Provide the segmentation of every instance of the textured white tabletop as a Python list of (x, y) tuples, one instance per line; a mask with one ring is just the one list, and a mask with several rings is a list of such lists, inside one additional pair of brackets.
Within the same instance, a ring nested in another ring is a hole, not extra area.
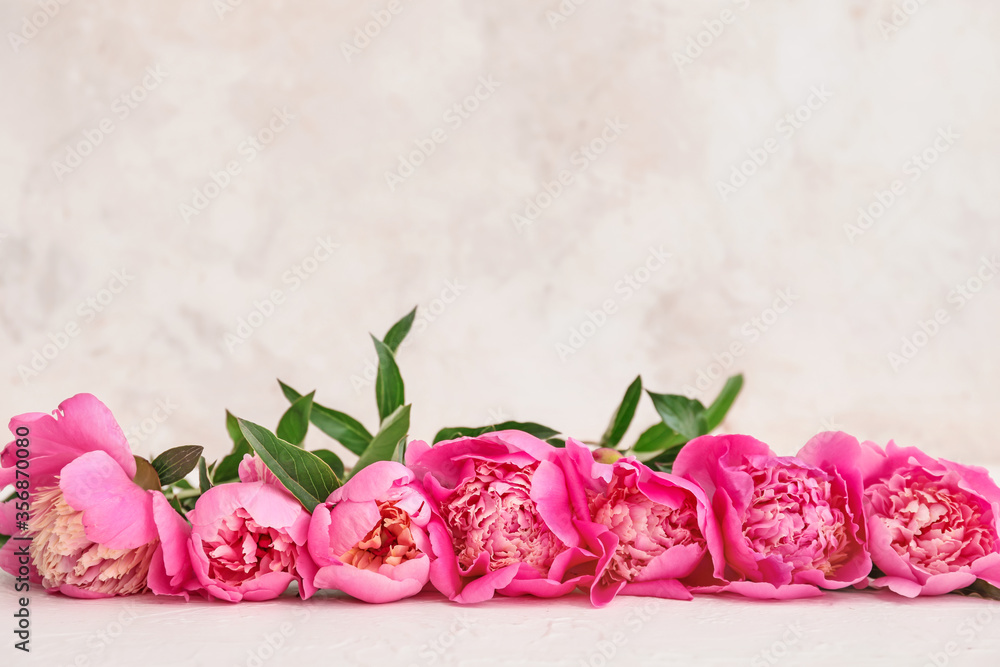
[[(192, 602), (144, 596), (129, 599), (85, 601), (35, 594), (31, 601), (33, 630), (30, 657), (13, 649), (10, 630), (5, 630), (1, 664), (87, 667), (99, 665), (141, 665), (145, 667), (187, 665), (260, 667), (264, 665), (553, 665), (601, 667), (605, 665), (836, 665), (990, 665), (1000, 665), (1000, 603), (953, 595), (909, 601), (889, 593), (866, 591), (827, 595), (821, 598), (786, 602), (753, 601), (733, 596), (700, 597), (691, 602), (664, 601), (648, 598), (619, 598), (605, 609), (593, 609), (582, 594), (552, 601), (507, 597), (470, 607), (457, 606), (432, 593), (388, 605), (371, 605), (333, 596), (302, 602), (292, 597), (261, 603)], [(0, 606), (7, 624), (15, 604), (9, 578), (4, 578)]]

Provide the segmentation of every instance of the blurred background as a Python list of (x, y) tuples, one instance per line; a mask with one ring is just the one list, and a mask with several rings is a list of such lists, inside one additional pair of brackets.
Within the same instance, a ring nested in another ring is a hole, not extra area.
[[(743, 371), (747, 382), (723, 429), (750, 433), (789, 454), (819, 430), (842, 429), (883, 443), (890, 438), (969, 463), (1000, 463), (993, 418), (1000, 396), (996, 342), (1000, 313), (1000, 6), (984, 2), (864, 2), (517, 0), (501, 3), (379, 1), (325, 4), (300, 1), (187, 0), (154, 4), (121, 0), (5, 0), (0, 8), (0, 74), (8, 92), (0, 106), (0, 308), (4, 414), (51, 410), (72, 393), (93, 392), (111, 407), (139, 454), (196, 442), (213, 455), (228, 449), (223, 410), (273, 427), (286, 407), (276, 377), (375, 428), (373, 333), (379, 335), (416, 304), (420, 307), (410, 342), (397, 355), (414, 409), (412, 437), (431, 438), (438, 428), (515, 419), (540, 421), (583, 439), (598, 438), (630, 381), (640, 372), (648, 389), (712, 399), (727, 375)], [(657, 419), (647, 399), (626, 441)]]

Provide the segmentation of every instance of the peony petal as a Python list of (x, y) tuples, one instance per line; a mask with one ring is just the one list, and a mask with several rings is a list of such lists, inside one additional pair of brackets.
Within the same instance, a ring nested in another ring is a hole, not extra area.
[[(410, 578), (398, 580), (373, 572), (345, 565), (332, 565), (320, 568), (314, 580), (318, 588), (340, 590), (357, 599), (371, 603), (384, 603), (398, 600), (415, 595), (421, 591), (427, 579)], [(409, 560), (409, 562), (423, 561), (426, 568), (428, 558)]]
[(83, 454), (62, 469), (59, 485), (66, 501), (73, 509), (83, 512), (83, 522), (86, 536), (90, 541), (115, 549), (133, 549), (153, 541), (157, 536), (153, 513), (151, 493), (136, 485), (118, 463), (105, 451), (98, 450)]
[[(65, 465), (79, 456), (90, 451), (104, 451), (120, 465), (130, 479), (135, 475), (136, 464), (126, 438), (109, 409), (92, 394), (78, 394), (62, 402), (53, 414), (27, 413), (10, 419), (9, 428), (13, 434), (22, 425), (30, 430), (31, 475), (34, 489), (49, 487), (56, 485), (56, 477)], [(16, 460), (16, 448), (13, 440), (4, 450), (0, 458), (0, 489), (14, 479), (14, 467)]]
[(153, 557), (148, 576), (148, 584), (151, 591), (158, 595), (179, 595), (189, 600), (189, 592), (197, 587), (188, 546), (191, 530), (190, 526), (184, 519), (169, 503), (161, 492), (152, 493), (153, 517), (160, 539), (160, 543)]
[(472, 604), (481, 602), (491, 599), (497, 590), (510, 584), (518, 574), (519, 564), (512, 564), (477, 578), (466, 584), (460, 593), (451, 599), (462, 604)]
[(823, 591), (814, 586), (799, 584), (790, 584), (778, 586), (764, 582), (739, 581), (730, 583), (724, 586), (721, 592), (733, 592), (750, 598), (761, 599), (773, 599), (780, 600), (799, 599), (809, 597), (815, 597), (823, 595)]
[(329, 549), (330, 553), (338, 556), (346, 553), (365, 537), (373, 528), (381, 522), (381, 513), (377, 503), (373, 500), (362, 502), (340, 502), (331, 511), (331, 524), (333, 528), (331, 532)]
[(660, 579), (653, 581), (628, 583), (619, 593), (623, 595), (636, 596), (644, 596), (680, 600), (693, 600), (693, 594), (681, 582), (671, 579)]
[(578, 546), (580, 537), (573, 525), (572, 515), (565, 477), (561, 468), (557, 465), (548, 461), (541, 461), (532, 478), (530, 493), (530, 498), (535, 502), (539, 513), (548, 528), (566, 545), (570, 547)]
[(391, 461), (379, 461), (364, 468), (344, 484), (333, 492), (329, 498), (330, 502), (349, 501), (362, 502), (366, 501), (383, 500), (394, 486), (408, 484), (415, 480), (414, 474), (400, 463)]

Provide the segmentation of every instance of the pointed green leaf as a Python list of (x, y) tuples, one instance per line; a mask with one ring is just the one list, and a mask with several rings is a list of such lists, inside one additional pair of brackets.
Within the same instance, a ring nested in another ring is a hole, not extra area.
[(310, 512), (327, 498), (340, 483), (330, 466), (317, 456), (282, 440), (266, 429), (256, 424), (240, 419), (239, 424), (242, 432), (253, 449), (261, 458), (266, 466), (278, 479), (303, 505)]
[(240, 443), (234, 445), (233, 451), (217, 462), (213, 468), (211, 478), (214, 485), (229, 482), (238, 479), (238, 468), (244, 457), (244, 455), (253, 452), (245, 437), (240, 433)]
[(315, 392), (314, 391), (295, 400), (282, 417), (277, 427), (276, 434), (279, 438), (297, 446), (301, 446), (305, 438), (310, 420)]
[(621, 441), (632, 421), (641, 397), (642, 385), (641, 376), (637, 376), (627, 389), (623, 399), (612, 418), (600, 442), (602, 447), (616, 447)]
[(707, 426), (707, 432), (714, 430), (723, 420), (736, 398), (742, 388), (744, 379), (742, 373), (729, 378), (716, 398), (707, 409), (705, 415)]
[(344, 476), (345, 468), (343, 463), (339, 456), (330, 450), (322, 449), (318, 450), (312, 450), (312, 453), (321, 459), (330, 466), (336, 476), (341, 480)]
[[(351, 452), (360, 456), (371, 441), (373, 437), (362, 424), (353, 418), (343, 413), (323, 406), (314, 402), (310, 417), (311, 423), (329, 436), (340, 443)], [(289, 401), (294, 402), (302, 397), (297, 391), (279, 380), (279, 384), (284, 394)]]
[(690, 440), (707, 432), (707, 425), (705, 417), (705, 408), (700, 401), (679, 395), (659, 394), (647, 391), (653, 402), (655, 408), (664, 423), (678, 433)]
[(417, 310), (415, 306), (409, 313), (393, 325), (386, 334), (383, 340), (385, 344), (393, 353), (397, 352), (400, 345), (409, 333), (415, 318)]
[(351, 472), (352, 476), (365, 467), (377, 461), (390, 460), (401, 440), (405, 438), (409, 430), (410, 418), (410, 404), (398, 408), (389, 415), (382, 423), (382, 427), (357, 462)]
[(196, 467), (203, 451), (203, 447), (195, 445), (185, 445), (170, 449), (160, 454), (152, 461), (152, 465), (158, 476), (162, 486), (168, 486), (182, 479)]
[(240, 441), (245, 439), (239, 428), (238, 420), (230, 411), (226, 410), (226, 428), (229, 435), (235, 446), (239, 444)]
[(450, 427), (439, 430), (434, 439), (434, 444), (446, 440), (451, 440), (462, 437), (476, 437), (489, 432), (508, 430), (519, 430), (544, 440), (549, 440), (560, 434), (558, 430), (533, 422), (524, 422), (506, 421), (497, 424), (479, 427)]
[(685, 444), (688, 439), (674, 431), (664, 423), (660, 422), (652, 426), (642, 433), (630, 452), (642, 461), (648, 461), (654, 459), (662, 452), (672, 447)]
[(380, 422), (384, 422), (386, 418), (405, 402), (404, 384), (392, 351), (385, 343), (372, 336), (379, 360), (375, 386)]
[(198, 459), (199, 481), (200, 492), (204, 493), (213, 487), (209, 478), (206, 461), (203, 456)]

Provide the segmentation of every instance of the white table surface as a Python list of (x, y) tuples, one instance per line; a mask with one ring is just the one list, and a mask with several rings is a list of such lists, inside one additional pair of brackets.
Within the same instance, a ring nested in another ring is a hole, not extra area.
[[(692, 603), (621, 597), (605, 609), (593, 609), (582, 594), (551, 601), (523, 598), (502, 598), (470, 607), (456, 605), (431, 592), (389, 605), (370, 605), (331, 595), (304, 602), (292, 597), (260, 603), (191, 602), (148, 596), (114, 600), (80, 601), (35, 593), (31, 600), (33, 630), (31, 655), (14, 650), (11, 631), (3, 627), (2, 665), (43, 665), (47, 667), (118, 665), (151, 667), (183, 665), (227, 666), (296, 665), (564, 665), (568, 667), (615, 665), (914, 665), (961, 665), (1000, 666), (1000, 603), (955, 595), (909, 600), (884, 592), (862, 591), (791, 602), (752, 601), (730, 595), (698, 597)], [(15, 603), (10, 578), (3, 578), (0, 615), (10, 627)]]

